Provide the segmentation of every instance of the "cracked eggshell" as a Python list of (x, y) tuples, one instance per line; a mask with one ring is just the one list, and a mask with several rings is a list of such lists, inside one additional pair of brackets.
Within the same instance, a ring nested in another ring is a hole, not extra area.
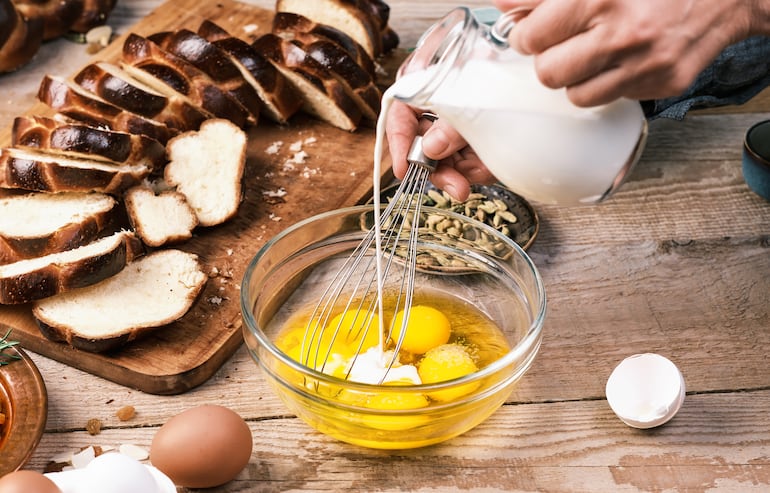
[(685, 398), (685, 381), (680, 371), (675, 364), (663, 356), (652, 353), (644, 353), (631, 356), (623, 360), (612, 372), (606, 384), (606, 396), (609, 404), (615, 414), (627, 425), (636, 428), (645, 429), (659, 426), (667, 422), (678, 412)]

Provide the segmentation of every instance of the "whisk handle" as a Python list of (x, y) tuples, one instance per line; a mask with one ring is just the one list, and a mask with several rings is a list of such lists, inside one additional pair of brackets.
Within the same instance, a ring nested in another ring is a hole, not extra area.
[[(424, 155), (422, 144), (422, 136), (416, 135), (414, 139), (407, 155), (407, 162), (411, 165), (417, 165), (427, 169), (431, 172), (435, 170), (438, 163), (439, 162)], [(421, 114), (420, 118), (424, 118), (432, 122), (436, 120), (437, 116), (432, 113), (425, 112)]]

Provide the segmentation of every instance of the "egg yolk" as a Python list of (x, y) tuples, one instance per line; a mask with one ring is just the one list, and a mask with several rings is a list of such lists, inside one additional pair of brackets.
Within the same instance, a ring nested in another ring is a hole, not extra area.
[(451, 324), (448, 318), (440, 311), (432, 307), (423, 305), (416, 305), (410, 309), (407, 323), (403, 324), (404, 310), (397, 312), (394, 322), (392, 340), (397, 343), (402, 336), (401, 349), (416, 354), (423, 354), (431, 349), (446, 343), (450, 339)]
[(286, 332), (276, 341), (276, 345), (291, 358), (309, 367), (340, 378), (345, 378), (347, 359), (360, 352), (364, 352), (369, 348), (379, 344), (379, 319), (377, 315), (355, 310), (349, 310), (337, 315), (328, 321), (325, 328), (318, 327), (315, 321), (308, 324), (298, 325)]
[(348, 310), (337, 315), (331, 319), (327, 325), (326, 331), (333, 333), (339, 326), (339, 334), (337, 337), (343, 339), (343, 342), (355, 352), (363, 352), (372, 347), (379, 344), (379, 332), (380, 328), (378, 315), (372, 312), (355, 310)]
[[(429, 399), (423, 394), (408, 392), (398, 392), (357, 394), (352, 392), (342, 391), (339, 396), (340, 401), (375, 410), (387, 411), (420, 409), (429, 406)], [(390, 431), (408, 430), (430, 423), (430, 417), (422, 414), (406, 415), (371, 414), (362, 413), (356, 417), (363, 424), (371, 428)]]
[[(428, 351), (418, 365), (418, 373), (423, 383), (436, 383), (450, 380), (470, 374), (478, 370), (472, 357), (464, 346), (457, 344), (444, 344)], [(454, 400), (471, 392), (478, 387), (479, 381), (429, 393), (429, 397), (435, 400), (444, 402)]]

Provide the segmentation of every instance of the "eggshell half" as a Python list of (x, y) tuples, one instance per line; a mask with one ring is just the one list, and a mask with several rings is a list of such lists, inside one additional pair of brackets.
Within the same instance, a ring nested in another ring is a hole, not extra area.
[(675, 364), (663, 356), (652, 353), (645, 353), (631, 356), (623, 360), (612, 372), (606, 384), (606, 397), (611, 408), (622, 421), (631, 427), (643, 429), (659, 426), (667, 422), (678, 412), (685, 398), (685, 384), (683, 376)]
[(249, 461), (252, 449), (252, 434), (246, 422), (235, 412), (225, 407), (214, 405), (203, 405), (185, 411), (173, 417), (163, 425), (154, 437), (150, 449), (150, 460), (153, 465), (168, 476), (176, 485), (191, 488), (209, 488), (221, 485), (235, 478)]

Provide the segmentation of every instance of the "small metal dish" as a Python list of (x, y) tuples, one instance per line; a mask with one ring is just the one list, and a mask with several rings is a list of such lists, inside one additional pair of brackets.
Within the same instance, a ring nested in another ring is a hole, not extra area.
[[(516, 218), (516, 222), (503, 221), (508, 230), (504, 233), (526, 251), (535, 240), (539, 231), (539, 220), (537, 212), (527, 200), (502, 185), (471, 185), (471, 194), (481, 194), (489, 201), (500, 201), (505, 205), (505, 209), (513, 214)], [(423, 205), (452, 211), (479, 220), (465, 207), (469, 201), (439, 205), (429, 195), (436, 192), (443, 194), (434, 184), (427, 183)], [(398, 187), (397, 183), (381, 190), (380, 199), (382, 204), (387, 204)], [(494, 224), (494, 214), (488, 214), (484, 221), (479, 221), (501, 231), (501, 224)], [(373, 203), (373, 198), (370, 198), (367, 204)], [(470, 211), (474, 210), (471, 206)]]

